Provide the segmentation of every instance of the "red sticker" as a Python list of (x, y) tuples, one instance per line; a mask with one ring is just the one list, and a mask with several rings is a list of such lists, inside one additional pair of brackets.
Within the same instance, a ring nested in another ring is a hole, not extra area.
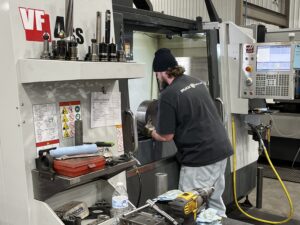
[(43, 34), (47, 32), (50, 36), (49, 42), (50, 40), (51, 42), (51, 36), (50, 19), (49, 14), (46, 14), (44, 10), (34, 9), (19, 7), (20, 14), (23, 25), (25, 32), (25, 36), (27, 41), (31, 41), (42, 42), (43, 40)]

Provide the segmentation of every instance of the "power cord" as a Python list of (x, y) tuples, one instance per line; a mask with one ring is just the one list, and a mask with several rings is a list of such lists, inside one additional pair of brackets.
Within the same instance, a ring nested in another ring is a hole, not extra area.
[(232, 115), (232, 143), (234, 152), (233, 157), (233, 190), (234, 200), (237, 207), (243, 214), (252, 219), (261, 222), (269, 224), (282, 224), (287, 222), (291, 220), (293, 216), (294, 212), (293, 204), (289, 193), (287, 189), (279, 175), (271, 161), (264, 143), (260, 134), (254, 126), (250, 125), (258, 135), (260, 144), (263, 146), (263, 149), (266, 157), (273, 171), (281, 185), (288, 200), (288, 201), (290, 208), (290, 212), (287, 218), (281, 221), (272, 221), (258, 218), (251, 215), (246, 212), (241, 208), (237, 199), (236, 177), (236, 130), (234, 118)]
[(142, 182), (141, 175), (140, 173), (137, 165), (139, 165), (141, 165), (140, 161), (132, 154), (134, 153), (129, 153), (128, 156), (129, 157), (134, 160), (137, 161), (135, 162), (138, 164), (133, 166), (134, 170), (135, 169), (137, 176), (138, 174), (139, 184), (138, 199), (136, 205), (136, 207), (138, 207), (140, 203), (141, 194), (142, 190)]
[(141, 175), (139, 171), (137, 166), (134, 166), (134, 167), (136, 171), (137, 176), (138, 174), (139, 184), (138, 198), (137, 200), (136, 207), (139, 207), (141, 196), (142, 186), (142, 182)]

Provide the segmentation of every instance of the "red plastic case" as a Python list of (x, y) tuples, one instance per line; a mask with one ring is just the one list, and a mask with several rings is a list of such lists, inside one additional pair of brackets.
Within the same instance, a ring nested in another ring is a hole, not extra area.
[(103, 169), (105, 166), (105, 158), (102, 156), (95, 156), (91, 157), (77, 158), (72, 159), (60, 160), (54, 160), (54, 170), (55, 170), (57, 174), (70, 177), (74, 177), (82, 175), (99, 170)]

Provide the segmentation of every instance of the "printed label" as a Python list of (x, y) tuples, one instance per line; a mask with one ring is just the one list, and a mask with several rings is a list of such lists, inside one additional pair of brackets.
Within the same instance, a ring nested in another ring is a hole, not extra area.
[(47, 32), (50, 36), (49, 42), (50, 40), (51, 42), (51, 36), (50, 19), (49, 14), (46, 14), (44, 10), (19, 7), (19, 10), (21, 18), (25, 32), (26, 39), (27, 41), (31, 41), (42, 42), (43, 40), (43, 34)]
[(254, 45), (246, 45), (246, 53), (254, 53)]
[(114, 196), (112, 199), (112, 207), (115, 208), (124, 208), (128, 207), (128, 197), (126, 196)]

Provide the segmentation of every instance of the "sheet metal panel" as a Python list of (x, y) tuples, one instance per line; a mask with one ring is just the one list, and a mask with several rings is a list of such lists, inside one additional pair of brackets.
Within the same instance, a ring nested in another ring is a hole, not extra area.
[(275, 25), (269, 24), (259, 21), (247, 18), (246, 21), (246, 25), (258, 24), (262, 24), (262, 25), (266, 26), (267, 30), (275, 30), (279, 29), (279, 27)]
[(290, 0), (290, 9), (289, 26), (291, 28), (300, 28), (300, 13), (299, 9), (300, 5), (300, 1), (298, 0)]
[(248, 0), (247, 2), (263, 7), (274, 11), (282, 13), (284, 9), (281, 8), (282, 2), (284, 1), (280, 0)]
[[(20, 73), (16, 66), (19, 59), (39, 57), (43, 47), (41, 42), (32, 41), (33, 31), (39, 36), (40, 29), (32, 29), (30, 24), (38, 24), (31, 18), (39, 18), (40, 22), (44, 24), (45, 19), (36, 15), (49, 15), (48, 26), (54, 31), (56, 16), (64, 16), (64, 1), (56, 0), (51, 1), (15, 0), (0, 0), (0, 18), (3, 23), (2, 30), (6, 35), (0, 37), (1, 48), (6, 52), (0, 56), (3, 66), (1, 71), (6, 82), (0, 82), (0, 93), (1, 111), (0, 122), (1, 126), (0, 135), (0, 225), (20, 224), (27, 225), (59, 225), (63, 224), (49, 207), (44, 203), (33, 199), (33, 188), (31, 171), (35, 166), (34, 160), (36, 153), (32, 108), (32, 104), (42, 104), (81, 98), (85, 115), (86, 137), (92, 141), (99, 140), (107, 140), (114, 133), (113, 143), (117, 139), (112, 127), (108, 131), (98, 129), (93, 132), (90, 128), (90, 115), (86, 112), (90, 111), (90, 91), (101, 91), (103, 86), (108, 87), (108, 90), (118, 91), (118, 85), (116, 81), (76, 81), (56, 82), (22, 85), (19, 78)], [(79, 55), (83, 56), (94, 33), (96, 11), (112, 10), (111, 0), (100, 1), (94, 0), (78, 0), (74, 10), (75, 19), (74, 25), (83, 27), (86, 42), (80, 47)], [(31, 15), (30, 19), (20, 13), (20, 8), (28, 10), (26, 15)], [(32, 34), (30, 41), (26, 41), (26, 32)], [(67, 139), (61, 144), (70, 145), (71, 140)], [(95, 201), (98, 197), (91, 192), (92, 197)], [(25, 32), (24, 20), (27, 28)], [(35, 14), (41, 12), (46, 14)]]
[[(202, 16), (204, 21), (209, 21), (209, 19), (205, 4), (203, 0), (190, 0), (186, 1), (178, 0), (163, 0), (165, 1), (157, 0), (151, 0), (153, 7), (154, 11), (162, 12), (162, 11), (166, 14), (180, 17), (190, 19), (194, 19), (198, 16)], [(226, 4), (222, 4), (222, 1), (213, 0), (216, 9), (223, 21), (235, 21), (235, 8), (236, 0), (228, 0)], [(300, 28), (300, 10), (299, 12), (300, 4), (300, 0), (290, 0), (290, 28)], [(276, 0), (278, 1), (270, 0), (248, 0), (248, 2), (270, 9), (277, 12), (283, 13), (284, 9), (282, 6), (284, 2), (283, 0)], [(247, 24), (252, 24), (258, 22), (251, 20), (247, 19)], [(272, 29), (275, 27), (271, 27)]]
[[(194, 19), (198, 16), (201, 16), (203, 19), (203, 21), (209, 21), (209, 17), (207, 11), (205, 3), (203, 0), (189, 0), (185, 1), (179, 0), (151, 0), (153, 7), (154, 11), (162, 12), (162, 10), (166, 14), (189, 19)], [(234, 21), (235, 17), (235, 4), (236, 0), (227, 0), (225, 5), (221, 0), (212, 0), (217, 12), (218, 12), (223, 21), (228, 21), (226, 20)]]
[[(292, 28), (299, 28), (300, 26), (300, 10), (299, 12), (300, 5), (300, 1), (298, 0), (290, 0), (290, 7), (289, 14), (290, 12), (289, 19), (289, 27)], [(282, 6), (284, 2), (283, 0), (276, 0), (278, 1), (270, 0), (249, 0), (248, 2), (273, 10), (277, 12), (283, 13), (284, 12), (284, 8), (280, 6)], [(247, 24), (251, 24), (256, 23), (258, 22), (252, 21), (247, 19)], [(275, 29), (279, 27), (273, 26), (271, 24), (270, 29)]]
[[(203, 0), (190, 0), (186, 1), (178, 0), (163, 0), (165, 1), (157, 0), (151, 0), (153, 7), (154, 11), (162, 12), (162, 11), (166, 14), (180, 17), (190, 19), (194, 19), (198, 16), (202, 16), (204, 21), (209, 21), (209, 19), (205, 3)], [(220, 17), (225, 21), (235, 21), (235, 10), (236, 0), (227, 0), (225, 5), (222, 1), (216, 0), (212, 0), (217, 12), (218, 12)], [(273, 1), (275, 0), (248, 0), (248, 2), (270, 9), (277, 12), (283, 13), (284, 9), (282, 6), (283, 1), (281, 0)], [(299, 0), (291, 0), (291, 4), (293, 3), (298, 5), (298, 7), (291, 8), (298, 17), (299, 19), (299, 11), (298, 13), (299, 5)]]

